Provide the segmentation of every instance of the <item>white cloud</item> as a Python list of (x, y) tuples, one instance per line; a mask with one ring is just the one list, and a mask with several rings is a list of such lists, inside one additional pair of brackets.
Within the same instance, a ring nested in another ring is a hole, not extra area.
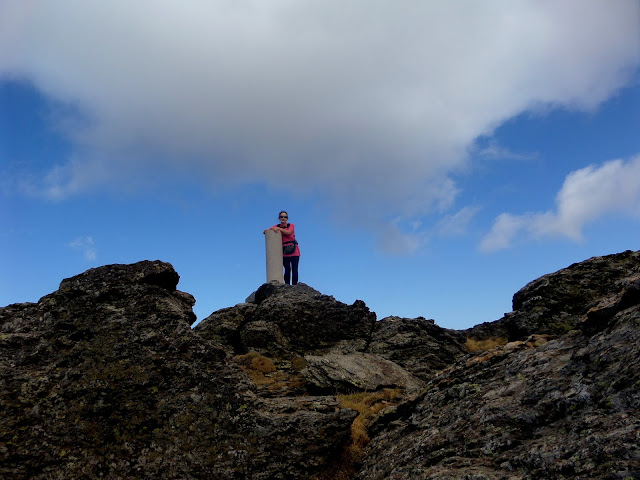
[(82, 237), (78, 237), (67, 245), (67, 246), (75, 250), (82, 252), (85, 260), (91, 262), (96, 260), (97, 256), (97, 251), (95, 247), (95, 242), (91, 236), (86, 236)]
[(528, 225), (532, 224), (532, 214), (526, 214), (517, 216), (506, 213), (502, 213), (497, 217), (491, 230), (482, 240), (480, 246), (480, 251), (490, 252), (504, 249), (511, 248), (514, 237), (520, 232), (527, 229)]
[(444, 216), (438, 223), (436, 227), (436, 231), (440, 236), (449, 237), (462, 235), (467, 232), (468, 225), (479, 211), (479, 207), (466, 206), (453, 214)]
[(556, 207), (554, 211), (516, 215), (505, 213), (498, 216), (491, 230), (481, 242), (480, 249), (487, 252), (509, 248), (515, 239), (523, 236), (536, 238), (555, 237), (565, 237), (574, 241), (583, 241), (582, 229), (588, 224), (606, 215), (615, 214), (637, 218), (640, 214), (640, 154), (626, 162), (620, 159), (607, 162), (598, 167), (592, 165), (570, 173), (566, 178), (561, 189), (556, 197)]
[[(377, 248), (382, 252), (394, 255), (410, 255), (416, 253), (424, 244), (426, 240), (426, 234), (414, 231), (404, 232), (399, 228), (397, 222), (391, 222), (380, 227), (377, 231)], [(416, 225), (411, 225), (415, 228)]]
[(637, 21), (639, 8), (637, 0), (552, 0), (460, 2), (396, 0), (309, 1), (193, 0), (181, 3), (168, 0), (57, 0), (5, 0), (0, 3), (0, 75), (26, 78), (50, 97), (73, 107), (83, 118), (68, 115), (58, 119), (77, 148), (66, 164), (52, 166), (35, 188), (57, 199), (102, 185), (128, 185), (148, 176), (139, 172), (188, 173), (218, 186), (258, 181), (278, 186), (282, 171), (296, 188), (323, 192), (356, 218), (364, 216), (422, 215), (451, 206), (458, 189), (447, 176), (464, 166), (468, 149), (479, 135), (486, 135), (507, 119), (540, 104), (591, 110), (626, 83), (640, 56)]

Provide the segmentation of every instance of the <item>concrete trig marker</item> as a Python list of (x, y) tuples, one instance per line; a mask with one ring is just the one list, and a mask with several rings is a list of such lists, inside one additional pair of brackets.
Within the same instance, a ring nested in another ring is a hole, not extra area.
[(281, 231), (267, 230), (265, 234), (266, 262), (266, 282), (271, 283), (284, 284), (283, 275), (283, 263), (282, 240), (282, 236)]

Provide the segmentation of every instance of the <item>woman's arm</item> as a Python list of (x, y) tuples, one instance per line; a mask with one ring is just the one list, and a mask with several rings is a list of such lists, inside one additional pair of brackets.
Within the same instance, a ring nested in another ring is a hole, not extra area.
[(265, 232), (262, 233), (266, 234), (266, 232), (270, 230), (279, 231), (284, 235), (290, 235), (294, 234), (295, 231), (293, 223), (289, 225), (291, 226), (287, 229), (285, 229), (276, 225), (269, 228), (263, 231)]
[(295, 229), (293, 224), (289, 224), (289, 228), (287, 229), (285, 229), (281, 227), (277, 227), (277, 229), (281, 231), (283, 235), (292, 235), (295, 233)]

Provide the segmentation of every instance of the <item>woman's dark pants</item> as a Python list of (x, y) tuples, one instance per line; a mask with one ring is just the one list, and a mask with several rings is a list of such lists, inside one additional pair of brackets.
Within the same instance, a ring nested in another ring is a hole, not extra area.
[(299, 256), (290, 256), (288, 257), (283, 257), (284, 273), (284, 278), (285, 284), (290, 285), (288, 284), (296, 285), (298, 282), (298, 272)]

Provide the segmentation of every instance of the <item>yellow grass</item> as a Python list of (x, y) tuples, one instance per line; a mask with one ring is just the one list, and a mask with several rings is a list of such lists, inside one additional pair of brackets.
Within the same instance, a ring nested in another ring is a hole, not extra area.
[(338, 395), (337, 398), (342, 407), (356, 410), (359, 414), (354, 421), (351, 428), (352, 438), (352, 443), (350, 450), (353, 455), (358, 455), (369, 442), (369, 438), (367, 430), (369, 424), (375, 415), (385, 408), (396, 403), (401, 396), (402, 392), (400, 389), (384, 389), (377, 392), (363, 392), (350, 394)]
[(367, 430), (368, 426), (375, 415), (388, 406), (398, 403), (401, 399), (403, 391), (399, 389), (385, 389), (377, 392), (366, 392), (340, 395), (336, 395), (342, 407), (356, 410), (359, 414), (354, 421), (351, 428), (352, 438), (352, 443), (341, 455), (328, 465), (327, 470), (321, 474), (311, 477), (312, 480), (351, 480), (357, 472), (355, 467), (360, 457), (363, 449), (369, 441)]
[(470, 353), (489, 350), (497, 346), (506, 345), (508, 342), (507, 338), (501, 337), (492, 337), (487, 339), (481, 340), (477, 340), (472, 338), (468, 338), (465, 344), (465, 349)]
[(278, 368), (272, 359), (253, 351), (243, 355), (235, 356), (234, 359), (247, 374), (254, 383), (258, 386), (274, 392), (292, 390), (299, 390), (306, 385), (306, 380), (299, 372), (304, 366), (302, 357), (297, 357), (292, 363), (297, 362), (298, 370), (294, 367), (294, 372), (291, 373)]
[(266, 385), (274, 382), (274, 380), (265, 375), (276, 371), (276, 367), (272, 360), (256, 352), (253, 351), (243, 355), (236, 356), (235, 359), (240, 365), (243, 370), (248, 374), (252, 381), (258, 385)]

